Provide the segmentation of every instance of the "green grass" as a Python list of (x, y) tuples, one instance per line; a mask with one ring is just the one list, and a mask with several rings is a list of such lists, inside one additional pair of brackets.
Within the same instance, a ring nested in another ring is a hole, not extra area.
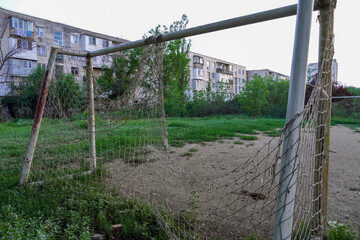
[(241, 141), (237, 140), (238, 141), (234, 141), (234, 144), (236, 144), (240, 145), (245, 144)]
[[(149, 206), (137, 199), (125, 198), (114, 192), (109, 192), (103, 182), (106, 176), (105, 172), (100, 170), (95, 174), (70, 180), (53, 181), (49, 179), (44, 185), (36, 186), (19, 187), (18, 183), (21, 169), (28, 142), (32, 124), (32, 120), (25, 120), (19, 119), (0, 124), (0, 203), (0, 235), (7, 239), (88, 239), (95, 233), (109, 234), (111, 224), (122, 224), (124, 227), (118, 239), (168, 239), (165, 233), (156, 223), (156, 219)], [(31, 181), (43, 180), (50, 176), (69, 174), (75, 174), (89, 169), (89, 165), (86, 160), (88, 156), (88, 142), (83, 140), (88, 131), (83, 123), (84, 119), (75, 117), (70, 124), (60, 124), (58, 120), (43, 119), (38, 143), (40, 147), (36, 149), (35, 158), (32, 169), (41, 171), (32, 171)], [(228, 138), (233, 138), (240, 134), (255, 135), (259, 131), (271, 131), (283, 126), (285, 120), (273, 119), (253, 119), (242, 116), (219, 116), (203, 118), (167, 118), (169, 143), (173, 146), (183, 146), (187, 143), (199, 143), (205, 146), (205, 142), (223, 141)], [(151, 119), (147, 121), (140, 119), (130, 121), (124, 126), (120, 128), (112, 128), (99, 120), (98, 125), (104, 133), (96, 138), (97, 151), (99, 164), (119, 158), (123, 159), (125, 163), (134, 166), (154, 159), (146, 159), (147, 153), (152, 152), (147, 148), (147, 143), (157, 146), (161, 144), (161, 137), (156, 125), (152, 125)], [(62, 168), (58, 166), (70, 166), (75, 163), (80, 163), (80, 169)], [(183, 156), (191, 156), (198, 149), (190, 148)], [(176, 226), (175, 221), (165, 217)], [(151, 126), (155, 126), (153, 131)], [(141, 133), (145, 131), (146, 135)]]
[(100, 233), (109, 235), (112, 224), (123, 224), (123, 231), (119, 234), (117, 239), (144, 239), (152, 237), (162, 239), (168, 239), (165, 232), (156, 224), (156, 219), (149, 206), (137, 199), (131, 199), (123, 197), (116, 193), (108, 190), (102, 182), (104, 172), (99, 169), (97, 172), (89, 176), (81, 176), (71, 180), (67, 179), (58, 181), (46, 181), (43, 185), (18, 187), (15, 182), (6, 186), (0, 185), (0, 235), (5, 239), (90, 239), (94, 233)]
[(349, 119), (337, 117), (332, 117), (331, 121), (331, 125), (334, 126), (338, 125), (339, 124), (343, 125), (351, 129), (356, 133), (360, 133), (360, 120), (354, 119)]
[(275, 130), (284, 126), (284, 119), (271, 119), (267, 118), (255, 119), (240, 115), (235, 115), (233, 116), (219, 116), (199, 118), (167, 118), (167, 122), (169, 138), (169, 144), (176, 147), (181, 147), (188, 143), (197, 143), (210, 142), (237, 137), (237, 134), (257, 135), (258, 131), (263, 132), (268, 132), (273, 134)]
[(239, 135), (238, 137), (242, 140), (250, 140), (250, 141), (254, 140), (258, 140), (258, 137), (254, 136), (244, 135)]
[(189, 152), (185, 152), (179, 155), (182, 157), (188, 157), (192, 156), (193, 153)]

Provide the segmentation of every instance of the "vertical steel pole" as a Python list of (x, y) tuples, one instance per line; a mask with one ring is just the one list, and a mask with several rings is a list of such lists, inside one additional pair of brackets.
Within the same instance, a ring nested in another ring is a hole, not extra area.
[(274, 237), (275, 240), (284, 239), (291, 239), (295, 201), (297, 174), (297, 153), (299, 145), (302, 118), (297, 116), (302, 113), (304, 106), (307, 66), (308, 53), (312, 14), (314, 0), (298, 0), (298, 6), (296, 23), (295, 38), (292, 61), (290, 82), (286, 120), (287, 126), (285, 134), (285, 139), (283, 145), (283, 156), (282, 160), (276, 212), (276, 219)]
[(92, 70), (93, 66), (91, 57), (87, 56), (86, 59), (86, 78), (87, 84), (88, 106), (88, 119), (89, 141), (89, 151), (90, 151), (89, 155), (90, 159), (90, 169), (92, 170), (96, 169), (96, 152), (95, 131), (95, 117), (94, 96), (94, 91), (93, 74)]
[(315, 186), (314, 191), (314, 206), (313, 210), (314, 222), (314, 230), (320, 235), (326, 231), (327, 223), (327, 209), (328, 187), (329, 157), (330, 134), (331, 118), (331, 106), (332, 84), (332, 67), (333, 61), (332, 56), (334, 25), (334, 8), (336, 4), (336, 1), (328, 0), (319, 0), (320, 10), (320, 23), (318, 69), (318, 75), (322, 70), (321, 77), (322, 85), (328, 97), (321, 99), (319, 107), (318, 119), (316, 133), (316, 148), (315, 169), (314, 182)]
[(41, 89), (35, 114), (34, 122), (32, 128), (31, 134), (24, 161), (20, 180), (20, 184), (24, 184), (28, 180), (28, 176), (29, 176), (35, 150), (42, 119), (43, 114), (49, 89), (52, 77), (53, 78), (55, 61), (57, 53), (57, 49), (52, 48), (45, 74)]

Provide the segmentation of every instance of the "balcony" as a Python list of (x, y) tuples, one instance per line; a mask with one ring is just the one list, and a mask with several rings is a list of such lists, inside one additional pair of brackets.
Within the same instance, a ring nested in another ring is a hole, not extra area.
[(193, 68), (202, 69), (203, 69), (203, 64), (199, 63), (193, 63)]
[(233, 75), (233, 71), (230, 71), (226, 69), (220, 68), (216, 68), (216, 73), (220, 73), (229, 75)]
[(18, 28), (10, 28), (9, 33), (10, 36), (13, 37), (19, 37), (26, 38), (30, 40), (35, 40), (35, 33), (32, 31), (27, 30)]

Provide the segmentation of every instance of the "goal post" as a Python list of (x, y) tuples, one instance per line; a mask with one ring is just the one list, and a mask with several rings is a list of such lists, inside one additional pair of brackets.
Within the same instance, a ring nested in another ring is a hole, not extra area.
[[(221, 226), (235, 232), (233, 237), (244, 237), (244, 233), (255, 232), (272, 239), (308, 238), (320, 228), (325, 229), (326, 215), (327, 179), (331, 89), (331, 66), (328, 61), (332, 58), (332, 41), (328, 41), (333, 31), (322, 31), (327, 44), (319, 58), (319, 80), (306, 106), (304, 103), (310, 30), (313, 10), (319, 9), (319, 2), (312, 0), (300, 0), (298, 4), (161, 35), (87, 52), (53, 48), (49, 59), (27, 151), (21, 174), (20, 185), (32, 180), (39, 181), (49, 176), (53, 178), (85, 173), (95, 170), (98, 166), (105, 166), (112, 178), (107, 182), (127, 197), (137, 197), (149, 204), (156, 213), (158, 223), (166, 229), (168, 235), (180, 238), (190, 238), (191, 230)], [(187, 169), (175, 160), (169, 158), (168, 134), (166, 126), (163, 90), (163, 62), (165, 51), (165, 42), (172, 40), (294, 15), (297, 14), (286, 123), (278, 138), (273, 138), (249, 158), (240, 158), (232, 164), (233, 169), (210, 169), (211, 176), (197, 175)], [(137, 48), (138, 65), (134, 71), (126, 75), (127, 65), (128, 50)], [(202, 222), (196, 225), (194, 218), (196, 211), (201, 212)], [(178, 192), (190, 195), (187, 200), (176, 196)], [(114, 66), (122, 69), (120, 73), (112, 70)], [(179, 225), (182, 229), (180, 233), (173, 233)], [(321, 21), (332, 26), (325, 16)], [(36, 144), (41, 145), (35, 153)], [(66, 57), (57, 58), (58, 54)], [(64, 70), (61, 75), (57, 70)], [(34, 154), (38, 154), (35, 162)], [(41, 120), (43, 124), (40, 132)]]
[(95, 120), (94, 91), (94, 85), (93, 70), (92, 72), (93, 67), (92, 58), (91, 58), (87, 56), (86, 59), (86, 79), (87, 89), (88, 97), (87, 95), (88, 113), (88, 119), (89, 141), (89, 149), (90, 165), (90, 169), (95, 171), (96, 167), (96, 143), (95, 138), (96, 140), (95, 129)]
[(36, 146), (39, 133), (43, 114), (49, 89), (53, 75), (54, 71), (53, 71), (57, 54), (57, 48), (52, 48), (49, 59), (42, 86), (35, 114), (34, 122), (33, 124), (25, 158), (22, 169), (20, 180), (20, 184), (23, 184), (27, 182), (29, 176), (32, 163)]

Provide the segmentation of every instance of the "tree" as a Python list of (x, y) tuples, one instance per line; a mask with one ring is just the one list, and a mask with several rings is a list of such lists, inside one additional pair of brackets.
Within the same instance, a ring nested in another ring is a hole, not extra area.
[(269, 93), (267, 97), (267, 104), (264, 108), (263, 110), (263, 114), (268, 116), (282, 118), (286, 117), (286, 113), (288, 96), (290, 82), (289, 80), (285, 80), (278, 78), (265, 77), (264, 80), (266, 83), (267, 88)]
[[(185, 111), (185, 106), (187, 99), (186, 91), (189, 87), (190, 75), (189, 65), (190, 61), (188, 55), (192, 41), (184, 39), (178, 39), (167, 42), (163, 64), (163, 73), (164, 97), (166, 112), (171, 115), (182, 115)], [(176, 21), (168, 27), (164, 25), (162, 26), (159, 25), (149, 31), (149, 34), (156, 35), (179, 31), (185, 29), (189, 21), (187, 16), (184, 14), (180, 21)]]
[(107, 95), (111, 99), (116, 99), (124, 94), (124, 93), (129, 86), (131, 82), (131, 78), (136, 72), (139, 66), (142, 52), (143, 48), (136, 48), (131, 50), (125, 51), (114, 57), (113, 61), (111, 66), (103, 66), (103, 75), (97, 79), (97, 83), (101, 89), (103, 93)]
[(237, 97), (237, 101), (239, 102), (240, 106), (244, 111), (247, 114), (254, 117), (257, 117), (262, 115), (262, 111), (268, 103), (267, 98), (269, 94), (269, 91), (267, 87), (266, 80), (260, 76), (254, 76), (253, 80), (247, 82), (246, 86), (244, 91), (240, 93)]

